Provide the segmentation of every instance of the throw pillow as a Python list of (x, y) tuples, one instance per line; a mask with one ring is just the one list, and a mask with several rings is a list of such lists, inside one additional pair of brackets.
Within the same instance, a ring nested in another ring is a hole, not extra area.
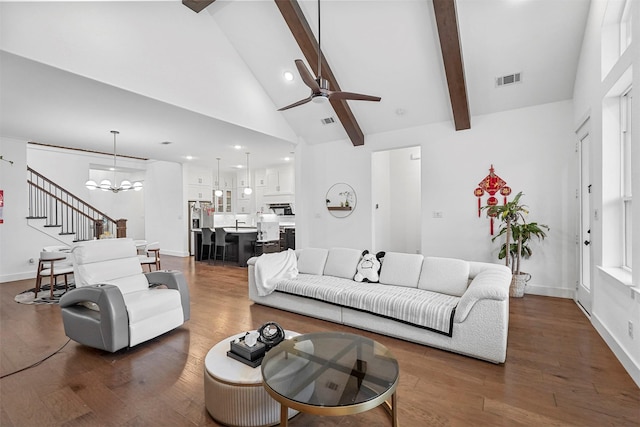
[(467, 261), (453, 258), (429, 257), (425, 257), (424, 264), (418, 287), (422, 289), (454, 296), (462, 296), (468, 287), (470, 265)]
[(375, 255), (371, 254), (367, 249), (362, 254), (362, 258), (357, 265), (357, 271), (353, 279), (357, 282), (373, 282), (371, 283), (379, 282), (379, 274), (381, 266), (381, 259), (385, 256), (385, 252), (379, 252)]
[(328, 255), (324, 269), (324, 275), (338, 277), (352, 280), (361, 257), (361, 251), (356, 249), (344, 248), (331, 248), (328, 253)]
[(380, 274), (380, 283), (384, 284), (417, 288), (423, 261), (423, 255), (419, 254), (412, 254), (393, 252), (386, 252)]
[(297, 266), (299, 273), (317, 275), (323, 275), (323, 273), (327, 257), (328, 251), (327, 249), (319, 248), (306, 248), (300, 251), (297, 262)]

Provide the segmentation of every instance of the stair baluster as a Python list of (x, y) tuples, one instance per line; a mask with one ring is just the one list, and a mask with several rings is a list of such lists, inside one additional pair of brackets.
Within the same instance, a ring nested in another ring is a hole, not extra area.
[(74, 241), (89, 240), (100, 237), (103, 233), (108, 232), (115, 237), (126, 237), (126, 219), (116, 220), (90, 205), (78, 197), (56, 184), (28, 166), (29, 202), (29, 219), (46, 219), (45, 227), (60, 227), (60, 235), (74, 235)]

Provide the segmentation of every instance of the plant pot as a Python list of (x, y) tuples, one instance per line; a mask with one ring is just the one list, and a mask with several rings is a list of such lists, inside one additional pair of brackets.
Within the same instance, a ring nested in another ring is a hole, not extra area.
[(531, 274), (522, 272), (519, 274), (513, 274), (509, 293), (511, 297), (523, 297), (525, 289), (526, 284), (531, 278)]

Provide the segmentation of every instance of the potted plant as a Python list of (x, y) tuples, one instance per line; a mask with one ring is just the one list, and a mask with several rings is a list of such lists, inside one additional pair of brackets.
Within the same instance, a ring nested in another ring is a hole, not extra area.
[(511, 268), (513, 276), (510, 292), (510, 296), (520, 297), (524, 295), (525, 284), (531, 278), (530, 274), (521, 271), (520, 267), (522, 258), (528, 259), (533, 253), (529, 243), (534, 237), (540, 240), (545, 240), (549, 226), (535, 222), (527, 222), (526, 217), (529, 213), (528, 207), (520, 202), (522, 191), (510, 201), (503, 205), (486, 206), (487, 214), (500, 220), (502, 224), (497, 235), (493, 237), (492, 242), (505, 236), (505, 241), (501, 247), (498, 255), (498, 259), (505, 259), (505, 265)]

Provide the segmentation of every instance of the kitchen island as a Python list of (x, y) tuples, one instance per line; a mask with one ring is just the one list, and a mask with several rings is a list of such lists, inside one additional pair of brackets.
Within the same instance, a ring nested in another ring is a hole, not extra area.
[[(237, 260), (238, 266), (245, 267), (247, 266), (247, 260), (254, 255), (255, 245), (257, 238), (257, 229), (254, 227), (224, 227), (224, 231), (229, 235), (237, 236), (238, 238), (237, 252), (233, 258)], [(198, 228), (192, 229), (196, 261), (202, 261), (202, 229)], [(211, 240), (215, 241), (215, 232), (213, 229), (214, 235)], [(212, 255), (205, 253), (210, 256)]]

